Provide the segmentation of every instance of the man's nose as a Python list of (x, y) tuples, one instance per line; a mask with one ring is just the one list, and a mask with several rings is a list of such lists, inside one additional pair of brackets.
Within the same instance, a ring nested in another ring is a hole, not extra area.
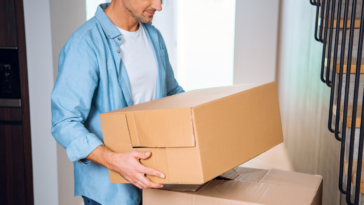
[(153, 0), (152, 8), (158, 11), (161, 11), (162, 9), (161, 0)]

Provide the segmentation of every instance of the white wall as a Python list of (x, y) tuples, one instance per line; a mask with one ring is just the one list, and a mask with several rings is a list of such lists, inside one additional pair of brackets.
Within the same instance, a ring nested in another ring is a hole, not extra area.
[(175, 74), (177, 74), (177, 38), (177, 24), (176, 26), (177, 21), (176, 17), (177, 7), (176, 9), (177, 4), (177, 0), (164, 0), (162, 6), (162, 11), (156, 13), (153, 19), (153, 24), (161, 33), (165, 41), (169, 56), (170, 61)]
[(178, 72), (177, 79), (182, 87), (187, 91), (191, 90), (212, 87), (233, 85), (234, 34), (235, 16), (235, 0), (178, 0), (177, 9), (178, 9), (177, 18), (177, 66)]
[(338, 186), (340, 147), (341, 143), (335, 140), (334, 134), (328, 130), (328, 119), (330, 95), (330, 88), (320, 81), (321, 60), (323, 44), (314, 40), (315, 22), (315, 7), (305, 0), (296, 1), (288, 0), (282, 0), (281, 9), (280, 36), (278, 65), (277, 74), (278, 90), (284, 138), (285, 143), (290, 158), (296, 171), (304, 173), (323, 175), (323, 205), (338, 205), (347, 203), (340, 203), (340, 199), (345, 199), (338, 190)]
[(97, 5), (102, 4), (107, 2), (111, 2), (111, 0), (86, 0), (86, 20), (88, 20), (94, 16), (96, 12), (97, 8)]
[(266, 82), (275, 80), (276, 76), (277, 43), (278, 37), (279, 5), (280, 0), (236, 0), (235, 36), (234, 77), (234, 84), (250, 83), (257, 82)]
[(48, 0), (24, 0), (24, 10), (25, 26), (27, 54), (28, 72), (30, 107), (32, 148), (33, 170), (34, 194), (35, 205), (58, 205), (57, 160), (56, 143), (51, 134), (51, 118), (50, 95), (54, 84), (53, 75), (53, 62), (52, 55), (50, 13)]
[(66, 156), (65, 150), (56, 143), (50, 132), (51, 128), (51, 116), (50, 97), (54, 84), (57, 73), (58, 56), (64, 44), (72, 33), (86, 20), (86, 5), (84, 0), (38, 0), (28, 1), (24, 0), (24, 8), (26, 39), (28, 68), (31, 123), (33, 169), (35, 204), (40, 205), (79, 205), (82, 201), (81, 197), (73, 197), (74, 189), (73, 165)]

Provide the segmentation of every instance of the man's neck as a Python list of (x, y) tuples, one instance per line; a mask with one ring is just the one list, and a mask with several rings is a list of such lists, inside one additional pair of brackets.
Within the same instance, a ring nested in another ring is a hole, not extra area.
[(107, 15), (113, 24), (120, 28), (124, 30), (133, 32), (134, 31), (138, 30), (139, 26), (139, 22), (134, 18), (130, 12), (123, 6), (121, 1), (112, 1), (108, 7), (104, 10), (105, 14)]

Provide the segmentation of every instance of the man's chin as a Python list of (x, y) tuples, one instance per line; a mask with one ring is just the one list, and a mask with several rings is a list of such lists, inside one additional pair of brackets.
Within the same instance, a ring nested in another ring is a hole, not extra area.
[(142, 24), (143, 23), (148, 23), (152, 22), (153, 18), (153, 16), (148, 16), (141, 19)]

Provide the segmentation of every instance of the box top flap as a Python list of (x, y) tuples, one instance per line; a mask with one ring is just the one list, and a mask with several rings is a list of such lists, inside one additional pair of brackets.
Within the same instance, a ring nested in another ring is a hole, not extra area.
[[(256, 84), (248, 84), (220, 87), (203, 89), (195, 90), (174, 95), (147, 102), (127, 107), (112, 111), (109, 113), (122, 112), (130, 112), (146, 110), (157, 110), (168, 109), (185, 108), (189, 107), (190, 108), (199, 105), (234, 94), (240, 92), (251, 89), (258, 86), (262, 85), (267, 83), (258, 83)], [(270, 83), (275, 83), (274, 81)]]
[(309, 205), (311, 204), (322, 181), (322, 177), (311, 175), (285, 171), (277, 170), (262, 170), (239, 167), (222, 175), (234, 179), (232, 180), (213, 180), (205, 186), (196, 192), (190, 193), (195, 195), (239, 201), (261, 204), (278, 205), (288, 205), (292, 204), (303, 205)]
[(262, 178), (261, 183), (274, 184), (293, 187), (302, 187), (304, 188), (316, 190), (320, 185), (321, 184), (322, 176), (318, 175), (313, 175), (295, 172), (280, 170), (275, 169), (271, 169), (268, 173), (268, 174), (263, 177), (265, 178)]
[(195, 147), (195, 139), (193, 129), (191, 114), (191, 108), (182, 108), (180, 109), (168, 109), (160, 110), (144, 111), (130, 112), (126, 113), (130, 137), (131, 143), (133, 147)]

